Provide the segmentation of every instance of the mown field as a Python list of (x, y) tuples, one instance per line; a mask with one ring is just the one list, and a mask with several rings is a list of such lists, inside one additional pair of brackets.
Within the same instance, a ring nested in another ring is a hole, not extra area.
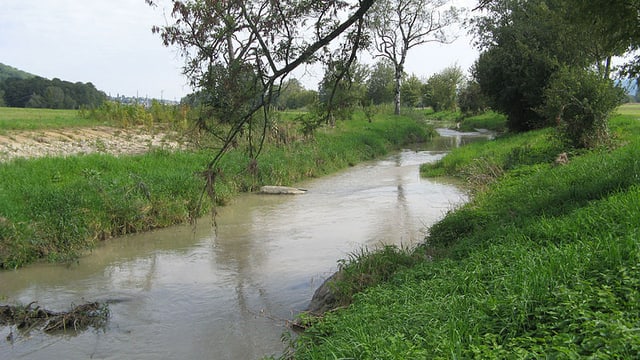
[[(206, 143), (199, 149), (184, 151), (153, 150), (143, 155), (123, 156), (96, 154), (65, 157), (47, 157), (32, 159), (16, 159), (0, 164), (0, 268), (11, 269), (39, 260), (64, 261), (75, 259), (98, 242), (115, 236), (144, 231), (194, 220), (206, 214), (214, 203), (221, 206), (239, 192), (256, 190), (262, 185), (290, 185), (304, 178), (320, 176), (381, 155), (404, 144), (428, 140), (435, 133), (422, 120), (406, 116), (398, 118), (380, 113), (372, 124), (366, 121), (361, 113), (353, 121), (338, 122), (336, 127), (318, 129), (313, 137), (303, 136), (298, 130), (298, 124), (285, 120), (278, 124), (278, 134), (271, 133), (262, 153), (255, 163), (248, 158), (245, 142), (240, 141), (237, 147), (226, 155), (217, 172), (215, 201), (210, 200), (203, 194), (205, 183), (202, 172), (214, 154), (216, 144)], [(59, 126), (54, 118), (41, 121), (43, 127), (52, 122)], [(69, 126), (73, 123), (59, 120)]]
[(73, 127), (92, 126), (97, 125), (100, 123), (83, 115), (77, 110), (38, 109), (0, 107), (0, 133), (12, 130), (31, 130), (54, 129)]
[[(475, 195), (470, 203), (450, 213), (431, 229), (424, 245), (410, 251), (387, 248), (375, 254), (356, 254), (343, 265), (346, 278), (336, 284), (338, 292), (352, 297), (348, 307), (327, 314), (321, 319), (304, 319), (312, 324), (294, 343), (294, 357), (300, 359), (575, 359), (640, 359), (640, 110), (635, 106), (623, 106), (610, 123), (613, 139), (609, 147), (588, 151), (569, 151), (558, 142), (552, 128), (520, 135), (509, 135), (484, 143), (475, 143), (452, 152), (439, 163), (422, 169), (426, 176), (457, 176), (471, 183)], [(555, 160), (560, 151), (567, 151), (569, 163), (556, 165)]]

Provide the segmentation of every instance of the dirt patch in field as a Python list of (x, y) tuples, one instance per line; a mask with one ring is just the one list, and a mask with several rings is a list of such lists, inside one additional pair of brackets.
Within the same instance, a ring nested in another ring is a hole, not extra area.
[(143, 128), (136, 128), (124, 129), (109, 127), (95, 127), (91, 128), (81, 128), (35, 131), (17, 131), (0, 134), (0, 163), (17, 158), (29, 158), (49, 156), (63, 156), (96, 153), (105, 153), (115, 155), (143, 153), (155, 148), (177, 149), (186, 147), (185, 143), (177, 133), (170, 131), (149, 131)]

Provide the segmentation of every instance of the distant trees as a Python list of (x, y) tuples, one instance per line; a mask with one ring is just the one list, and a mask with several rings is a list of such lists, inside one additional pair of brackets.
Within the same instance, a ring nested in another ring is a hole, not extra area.
[(412, 74), (403, 81), (401, 87), (401, 100), (402, 104), (406, 106), (411, 108), (420, 107), (424, 105), (425, 99), (425, 85), (417, 76)]
[(369, 77), (369, 71), (368, 66), (355, 62), (347, 69), (344, 62), (331, 62), (325, 70), (325, 74), (320, 84), (318, 94), (319, 101), (323, 112), (329, 115), (328, 121), (331, 123), (335, 118), (340, 119), (346, 119), (350, 118), (355, 107), (369, 103), (367, 100), (367, 80)]
[(75, 109), (81, 106), (94, 107), (100, 106), (106, 99), (106, 94), (97, 90), (92, 83), (73, 83), (56, 79), (50, 80), (40, 77), (32, 77), (30, 78), (8, 78), (0, 83), (0, 95), (5, 106), (14, 107), (27, 107), (42, 108), (65, 109)]
[(277, 108), (282, 110), (287, 109), (295, 109), (308, 108), (318, 101), (318, 91), (310, 90), (305, 89), (298, 79), (293, 78), (286, 81), (280, 88), (276, 102)]
[(395, 113), (400, 114), (402, 80), (404, 75), (404, 67), (408, 52), (415, 47), (428, 42), (446, 42), (452, 39), (445, 30), (451, 25), (458, 21), (458, 12), (453, 8), (446, 9), (445, 6), (450, 2), (446, 0), (387, 0), (375, 2), (369, 16), (369, 25), (372, 30), (376, 56), (387, 59), (393, 64), (395, 72), (394, 76), (395, 104)]
[(381, 58), (375, 63), (370, 72), (370, 76), (367, 82), (367, 95), (371, 102), (376, 105), (386, 103), (392, 103), (394, 100), (394, 88), (395, 70), (392, 62), (385, 58)]
[(440, 72), (433, 75), (427, 80), (426, 87), (427, 104), (432, 107), (435, 111), (442, 111), (444, 110), (453, 111), (457, 110), (458, 91), (464, 79), (464, 74), (460, 67), (456, 66), (452, 66), (446, 68)]

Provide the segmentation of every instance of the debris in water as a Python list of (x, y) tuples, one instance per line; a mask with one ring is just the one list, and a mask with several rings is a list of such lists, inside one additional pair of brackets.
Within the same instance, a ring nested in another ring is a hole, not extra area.
[[(89, 326), (97, 329), (105, 327), (109, 314), (108, 305), (95, 302), (74, 306), (71, 310), (64, 312), (56, 312), (44, 309), (32, 302), (26, 306), (22, 305), (0, 305), (0, 326), (15, 326), (23, 334), (28, 334), (31, 330), (38, 329), (46, 333), (51, 334), (71, 331), (76, 332), (86, 330)], [(9, 341), (13, 340), (13, 330), (7, 340)]]

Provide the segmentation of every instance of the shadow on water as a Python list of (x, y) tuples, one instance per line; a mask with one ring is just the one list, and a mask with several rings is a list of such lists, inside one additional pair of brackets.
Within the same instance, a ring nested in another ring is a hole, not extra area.
[(315, 290), (336, 268), (337, 260), (364, 246), (371, 248), (383, 244), (411, 245), (423, 240), (426, 229), (452, 208), (466, 201), (465, 194), (452, 185), (419, 178), (419, 164), (438, 160), (452, 147), (488, 136), (477, 133), (462, 135), (441, 129), (445, 134), (426, 149), (403, 151), (381, 160), (362, 164), (333, 175), (297, 184), (309, 190), (305, 195), (283, 196), (244, 194), (219, 211), (216, 232), (206, 217), (195, 227), (185, 225), (107, 241), (73, 266), (41, 264), (14, 271), (0, 272), (0, 301), (27, 304), (35, 300), (53, 310), (64, 310), (71, 304), (99, 301), (109, 302), (110, 318), (106, 328), (56, 338), (42, 333), (32, 333), (29, 337), (2, 342), (14, 329), (10, 326), (0, 327), (0, 358), (15, 359), (88, 358), (111, 359), (129, 358), (144, 359), (174, 358), (205, 359), (256, 359), (271, 354), (280, 354), (284, 347), (279, 338), (286, 329), (286, 321), (306, 307)]

